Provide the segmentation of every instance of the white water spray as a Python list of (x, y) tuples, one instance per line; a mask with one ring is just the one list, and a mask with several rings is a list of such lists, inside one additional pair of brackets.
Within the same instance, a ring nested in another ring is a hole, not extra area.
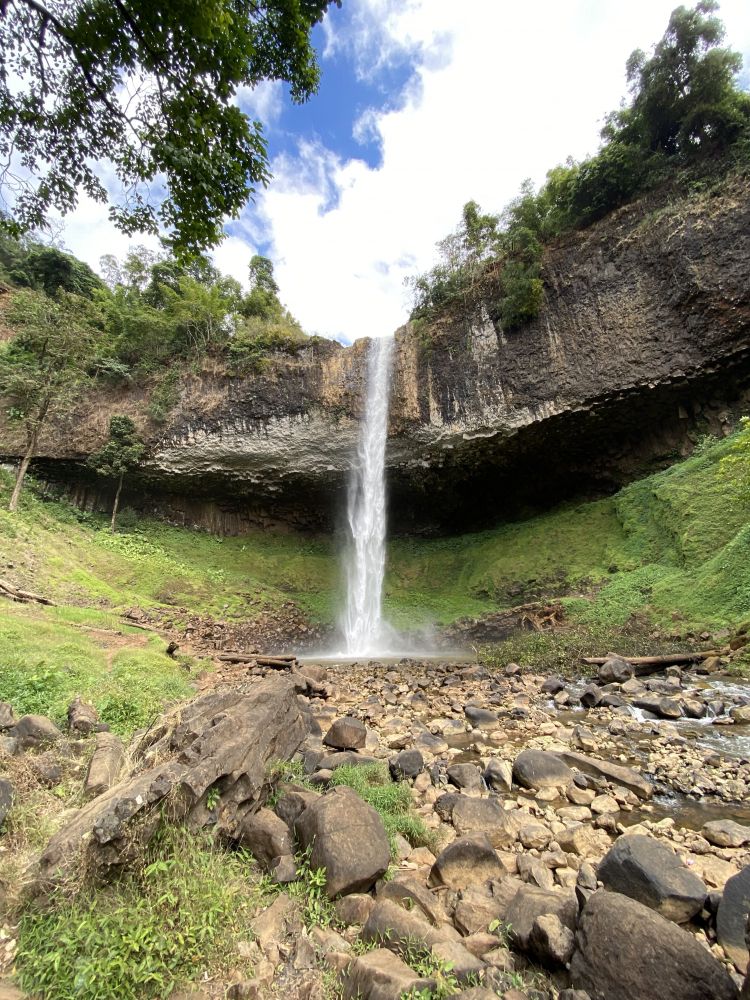
[(386, 654), (391, 631), (382, 618), (382, 594), (385, 566), (386, 513), (385, 456), (387, 436), (391, 361), (393, 338), (372, 339), (367, 360), (367, 390), (364, 419), (349, 486), (347, 509), (350, 543), (346, 567), (347, 587), (346, 605), (342, 624), (346, 643), (346, 653), (354, 656)]

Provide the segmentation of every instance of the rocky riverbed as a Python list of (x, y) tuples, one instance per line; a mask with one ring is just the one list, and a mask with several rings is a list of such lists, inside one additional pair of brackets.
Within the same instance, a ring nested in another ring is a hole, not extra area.
[[(476, 663), (405, 659), (395, 662), (311, 662), (286, 668), (226, 663), (200, 680), (203, 691), (125, 746), (81, 703), (71, 705), (68, 736), (40, 717), (14, 718), (11, 705), (2, 706), (0, 753), (16, 759), (26, 754), (50, 785), (83, 743), (97, 744), (82, 779), (92, 798), (54, 836), (37, 861), (25, 893), (43, 899), (83, 852), (90, 868), (125, 864), (139, 837), (148, 841), (160, 802), (194, 829), (208, 827), (250, 851), (281, 888), (300, 877), (299, 852), (308, 849), (310, 867), (325, 869), (325, 892), (335, 904), (335, 923), (301, 923), (297, 905), (285, 891), (253, 921), (247, 947), (256, 975), (205, 987), (204, 996), (253, 996), (273, 988), (307, 999), (335, 986), (347, 997), (397, 1000), (406, 992), (469, 992), (465, 1000), (704, 1000), (741, 995), (748, 958), (745, 927), (750, 900), (750, 756), (744, 757), (750, 714), (750, 691), (709, 658), (636, 677), (638, 667), (613, 655), (598, 667), (598, 676), (573, 682), (510, 665), (498, 672)], [(338, 767), (381, 762), (409, 788), (414, 816), (423, 822), (431, 848), (387, 835), (378, 812), (351, 788), (333, 785)], [(271, 800), (266, 789), (268, 761), (292, 758), (299, 777), (278, 786)], [(0, 785), (0, 812), (14, 808), (14, 789), (6, 778)], [(13, 956), (13, 928), (6, 924), (0, 945)]]

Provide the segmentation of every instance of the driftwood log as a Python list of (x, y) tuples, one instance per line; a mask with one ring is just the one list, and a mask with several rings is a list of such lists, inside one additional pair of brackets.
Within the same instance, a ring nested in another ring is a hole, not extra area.
[(15, 587), (6, 581), (0, 579), (0, 593), (11, 598), (13, 600), (21, 602), (34, 602), (49, 606), (54, 606), (54, 602), (44, 596), (32, 593)]
[(610, 659), (616, 657), (634, 665), (651, 666), (664, 666), (675, 665), (707, 659), (718, 655), (716, 650), (690, 653), (668, 654), (659, 656), (641, 657), (628, 657), (613, 653), (605, 657), (583, 657), (582, 661), (587, 664), (594, 665), (602, 665)]

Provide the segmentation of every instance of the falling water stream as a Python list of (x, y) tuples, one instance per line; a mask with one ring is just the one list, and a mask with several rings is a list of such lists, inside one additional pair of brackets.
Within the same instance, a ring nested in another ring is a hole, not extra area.
[(385, 566), (386, 516), (385, 456), (387, 435), (391, 361), (394, 339), (386, 337), (371, 340), (367, 359), (365, 413), (349, 485), (347, 508), (347, 517), (350, 539), (346, 565), (346, 602), (342, 624), (348, 656), (381, 655), (388, 652), (393, 633), (382, 617), (382, 594)]

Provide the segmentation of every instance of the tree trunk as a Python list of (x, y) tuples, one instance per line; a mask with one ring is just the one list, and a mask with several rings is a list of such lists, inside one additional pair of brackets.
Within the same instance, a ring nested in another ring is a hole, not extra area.
[(10, 512), (16, 513), (22, 489), (23, 483), (27, 470), (36, 447), (38, 432), (38, 425), (28, 444), (26, 452), (21, 462), (17, 475), (9, 506)]
[(121, 472), (118, 486), (115, 498), (111, 522), (111, 535), (113, 536), (115, 532), (115, 525), (116, 515), (118, 508), (121, 489), (122, 487), (124, 472)]

